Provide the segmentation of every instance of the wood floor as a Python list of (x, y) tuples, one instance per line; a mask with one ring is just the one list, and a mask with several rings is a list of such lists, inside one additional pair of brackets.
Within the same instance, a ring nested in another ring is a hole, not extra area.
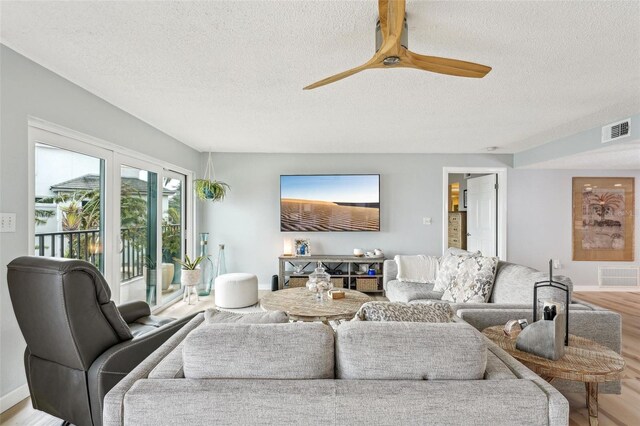
[[(605, 426), (612, 425), (623, 426), (640, 425), (640, 293), (608, 292), (584, 292), (574, 294), (575, 298), (599, 305), (608, 309), (618, 312), (622, 315), (622, 353), (626, 362), (626, 367), (623, 374), (621, 395), (599, 395), (599, 417), (600, 425)], [(36, 426), (60, 426), (60, 420), (31, 408), (30, 400), (26, 399), (0, 415), (0, 425), (5, 426), (23, 425)], [(565, 394), (571, 406), (570, 421), (571, 426), (589, 425), (584, 393), (578, 394)], [(189, 306), (183, 303), (179, 302), (166, 309), (161, 315), (178, 317), (213, 306), (213, 296), (208, 296), (195, 305)]]

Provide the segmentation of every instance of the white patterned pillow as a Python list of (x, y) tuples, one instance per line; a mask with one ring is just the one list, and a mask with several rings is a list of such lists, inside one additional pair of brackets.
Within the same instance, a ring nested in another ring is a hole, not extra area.
[(400, 302), (391, 302), (375, 301), (363, 304), (355, 316), (354, 320), (369, 321), (387, 321), (410, 322), (428, 322), (437, 323), (450, 322), (454, 312), (448, 303), (428, 303), (412, 304)]
[(451, 247), (448, 248), (440, 259), (438, 274), (435, 281), (433, 291), (440, 292), (444, 292), (455, 275), (457, 270), (457, 262), (460, 257), (481, 256), (481, 251), (470, 252), (466, 250)]
[(440, 274), (437, 281), (442, 279), (441, 285), (446, 285), (442, 299), (448, 301), (459, 303), (485, 303), (489, 300), (493, 286), (498, 262), (498, 257), (468, 256), (451, 256), (441, 265)]

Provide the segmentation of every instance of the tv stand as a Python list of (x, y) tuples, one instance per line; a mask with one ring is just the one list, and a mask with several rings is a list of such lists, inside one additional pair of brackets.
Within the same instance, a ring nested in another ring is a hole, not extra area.
[[(310, 274), (314, 272), (317, 262), (321, 262), (326, 272), (330, 274), (335, 287), (342, 287), (368, 293), (384, 293), (382, 284), (384, 257), (359, 257), (351, 255), (313, 255), (309, 256), (279, 256), (279, 274), (278, 289), (304, 286)], [(369, 275), (362, 272), (362, 265), (366, 265), (366, 269), (372, 269), (376, 271), (375, 275)], [(294, 266), (303, 266), (299, 274), (294, 270)], [(339, 275), (336, 271), (340, 271)]]

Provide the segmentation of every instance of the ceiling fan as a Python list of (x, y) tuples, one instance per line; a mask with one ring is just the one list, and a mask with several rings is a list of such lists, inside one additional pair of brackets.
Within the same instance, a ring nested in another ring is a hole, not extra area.
[(418, 69), (426, 71), (462, 77), (481, 78), (491, 71), (491, 67), (479, 64), (459, 60), (415, 54), (407, 49), (407, 27), (405, 13), (406, 0), (379, 0), (379, 19), (376, 30), (376, 54), (365, 64), (324, 79), (305, 87), (304, 90), (309, 90), (335, 82), (367, 69), (401, 67)]

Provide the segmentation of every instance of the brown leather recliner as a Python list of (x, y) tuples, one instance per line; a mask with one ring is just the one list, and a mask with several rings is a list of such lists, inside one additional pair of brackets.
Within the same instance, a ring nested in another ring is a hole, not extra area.
[(152, 316), (146, 302), (132, 302), (117, 307), (111, 299), (110, 288), (101, 274), (91, 263), (78, 260), (25, 256), (13, 260), (8, 266), (8, 286), (15, 315), (27, 345), (25, 353), (25, 369), (33, 407), (79, 426), (102, 424), (102, 405), (105, 394), (127, 374), (192, 318), (196, 314), (177, 320)]

